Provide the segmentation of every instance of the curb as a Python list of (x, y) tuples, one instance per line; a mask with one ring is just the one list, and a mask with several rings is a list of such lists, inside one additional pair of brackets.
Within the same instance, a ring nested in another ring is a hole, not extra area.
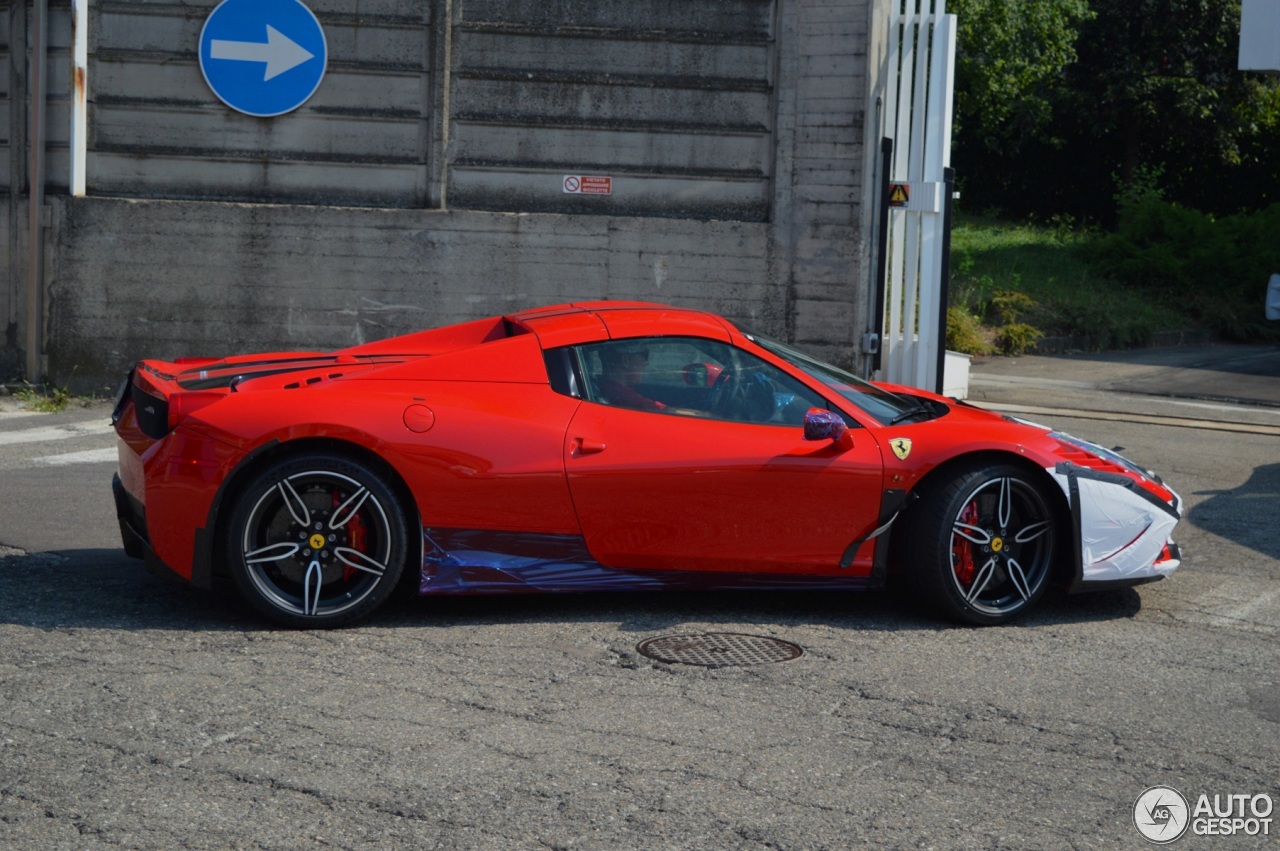
[[(1039, 355), (1054, 354), (1062, 354), (1085, 351), (1093, 352), (1117, 350), (1108, 338), (1079, 334), (1063, 336), (1044, 336), (1026, 353)], [(1167, 330), (1154, 332), (1151, 339), (1144, 344), (1120, 349), (1162, 348), (1189, 345), (1208, 345), (1218, 341), (1211, 332), (1199, 330)]]

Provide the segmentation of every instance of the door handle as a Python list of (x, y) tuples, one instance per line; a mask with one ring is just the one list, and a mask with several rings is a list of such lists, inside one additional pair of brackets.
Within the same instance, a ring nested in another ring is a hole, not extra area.
[(578, 453), (583, 455), (594, 454), (604, 451), (606, 447), (605, 442), (578, 437), (574, 439), (574, 446)]

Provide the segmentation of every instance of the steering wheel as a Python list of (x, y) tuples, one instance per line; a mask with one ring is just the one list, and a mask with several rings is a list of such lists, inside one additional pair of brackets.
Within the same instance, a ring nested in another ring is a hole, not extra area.
[(777, 409), (776, 389), (772, 381), (764, 374), (756, 371), (746, 383), (742, 409), (747, 420), (754, 423), (762, 423), (772, 419)]
[(725, 369), (716, 377), (708, 397), (708, 407), (712, 414), (726, 418), (732, 418), (736, 411), (740, 410), (745, 402), (747, 389), (742, 382), (735, 380), (733, 371)]

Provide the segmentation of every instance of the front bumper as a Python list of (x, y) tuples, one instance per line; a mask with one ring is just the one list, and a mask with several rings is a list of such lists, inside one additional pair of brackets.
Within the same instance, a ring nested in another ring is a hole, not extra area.
[(1162, 579), (1180, 567), (1181, 553), (1170, 537), (1181, 516), (1181, 500), (1175, 493), (1173, 504), (1164, 502), (1127, 475), (1095, 470), (1064, 461), (1048, 471), (1064, 490), (1070, 503), (1076, 571), (1071, 590), (1080, 591), (1113, 586), (1135, 585)]

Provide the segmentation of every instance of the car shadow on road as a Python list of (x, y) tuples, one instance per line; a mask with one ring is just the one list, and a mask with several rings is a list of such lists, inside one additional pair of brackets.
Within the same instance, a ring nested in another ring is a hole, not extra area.
[[(913, 632), (967, 628), (931, 616), (905, 594), (886, 591), (842, 592), (762, 591), (670, 591), (560, 595), (527, 595), (495, 597), (424, 598), (405, 602), (380, 619), (417, 626), (492, 623), (520, 620), (562, 623), (616, 621), (621, 631), (639, 633), (681, 628), (693, 623), (704, 629), (741, 629), (745, 624), (783, 628), (818, 624), (852, 631)], [(1093, 594), (1069, 596), (1054, 590), (1028, 615), (1000, 628), (1023, 628), (1133, 618), (1141, 609), (1141, 598), (1135, 589), (1115, 589)]]
[[(698, 624), (700, 629), (740, 630), (746, 625), (781, 628), (818, 624), (854, 631), (932, 631), (959, 628), (922, 612), (905, 594), (890, 592), (693, 592), (649, 592), (411, 598), (394, 600), (367, 623), (378, 628), (469, 626), (520, 622), (564, 624), (614, 622), (622, 632), (643, 633)], [(78, 628), (136, 630), (253, 631), (275, 629), (228, 589), (207, 592), (147, 574), (140, 563), (111, 548), (0, 557), (0, 623), (47, 629)], [(1130, 588), (1071, 597), (1053, 591), (1028, 615), (1006, 628), (1021, 628), (1133, 618), (1141, 609), (1141, 597)]]
[(252, 613), (228, 594), (206, 593), (177, 580), (161, 579), (146, 573), (141, 561), (126, 556), (121, 549), (82, 549), (0, 557), (0, 624), (14, 624), (50, 630), (78, 628), (138, 630), (238, 630), (252, 625)]
[[(1276, 535), (1276, 525), (1280, 520), (1280, 462), (1256, 467), (1248, 480), (1236, 488), (1195, 492), (1197, 496), (1209, 496), (1188, 512), (1186, 520), (1199, 528), (1230, 541), (1250, 548), (1272, 559), (1280, 559), (1280, 539)], [(1271, 522), (1261, 526), (1256, 520), (1269, 517)]]

